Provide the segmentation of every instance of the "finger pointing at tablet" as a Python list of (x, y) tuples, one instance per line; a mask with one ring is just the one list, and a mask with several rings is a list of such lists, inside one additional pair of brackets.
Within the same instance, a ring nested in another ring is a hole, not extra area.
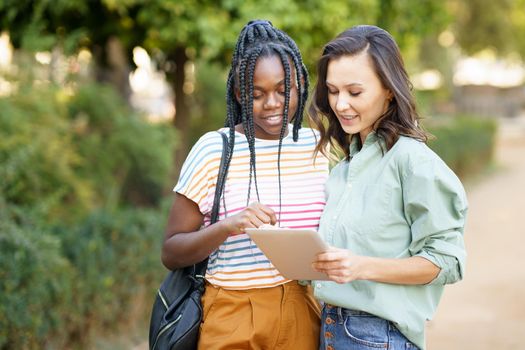
[(228, 217), (223, 220), (223, 224), (228, 225), (230, 233), (234, 235), (244, 233), (246, 228), (256, 228), (265, 224), (274, 224), (277, 222), (275, 212), (270, 207), (258, 202), (254, 202), (240, 212), (230, 217)]

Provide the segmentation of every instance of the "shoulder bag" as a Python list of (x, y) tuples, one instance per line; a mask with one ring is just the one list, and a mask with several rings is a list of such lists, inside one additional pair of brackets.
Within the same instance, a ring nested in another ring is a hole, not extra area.
[[(201, 298), (205, 288), (204, 278), (208, 261), (208, 257), (205, 260), (194, 265), (170, 271), (162, 283), (158, 291), (153, 305), (150, 323), (149, 338), (149, 350), (189, 350), (196, 349), (197, 345), (202, 314)], [(228, 139), (223, 132), (219, 132), (223, 140), (223, 149), (211, 215), (211, 224), (215, 223), (218, 217), (220, 198), (223, 191), (226, 176), (223, 167), (225, 161), (228, 143)]]

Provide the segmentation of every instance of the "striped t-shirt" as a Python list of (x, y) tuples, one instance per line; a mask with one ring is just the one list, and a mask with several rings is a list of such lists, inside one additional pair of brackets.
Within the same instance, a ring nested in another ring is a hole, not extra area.
[[(311, 128), (301, 128), (297, 142), (293, 141), (291, 125), (288, 134), (283, 140), (280, 163), (281, 193), (281, 209), (279, 226), (289, 228), (318, 229), (319, 221), (325, 202), (324, 185), (328, 175), (328, 160), (319, 153), (314, 162), (313, 153), (316, 143), (316, 136)], [(246, 233), (229, 236), (210, 256), (206, 276), (207, 281), (214, 285), (227, 289), (243, 289), (273, 287), (289, 281), (280, 274)], [(184, 163), (179, 180), (174, 190), (195, 202), (204, 216), (204, 226), (209, 225), (211, 212), (222, 151), (222, 136), (216, 132), (208, 132), (199, 139), (192, 149)], [(250, 194), (251, 199), (247, 200), (250, 169), (250, 155), (247, 141), (244, 135), (236, 132), (234, 150), (225, 185), (224, 197), (227, 209), (221, 199), (218, 221), (238, 213), (251, 203), (257, 200), (253, 178)], [(255, 139), (257, 183), (260, 201), (274, 210), (279, 221), (279, 189), (277, 159), (279, 140)], [(228, 129), (220, 129), (228, 135)]]

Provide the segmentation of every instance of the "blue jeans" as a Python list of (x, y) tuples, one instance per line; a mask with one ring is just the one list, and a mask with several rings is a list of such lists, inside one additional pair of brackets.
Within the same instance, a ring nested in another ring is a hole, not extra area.
[(324, 304), (321, 319), (320, 346), (319, 350), (340, 350), (344, 349), (357, 350), (383, 349), (394, 350), (416, 350), (419, 348), (412, 343), (395, 327), (393, 323), (365, 312), (346, 309), (334, 306), (328, 304)]

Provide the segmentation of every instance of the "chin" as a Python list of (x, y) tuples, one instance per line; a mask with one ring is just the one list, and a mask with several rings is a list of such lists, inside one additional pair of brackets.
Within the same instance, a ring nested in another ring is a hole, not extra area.
[(361, 131), (357, 128), (353, 127), (344, 127), (342, 126), (343, 131), (347, 134), (351, 135), (356, 134), (357, 134)]

